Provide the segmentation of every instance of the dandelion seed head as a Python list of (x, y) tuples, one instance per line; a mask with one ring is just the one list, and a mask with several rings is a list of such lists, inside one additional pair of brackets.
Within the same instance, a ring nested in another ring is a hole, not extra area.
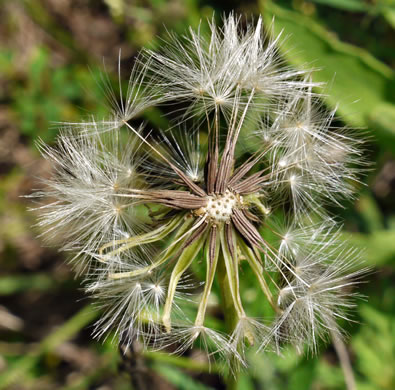
[[(209, 20), (209, 34), (191, 29), (181, 38), (171, 33), (159, 52), (146, 50), (135, 60), (125, 97), (121, 90), (119, 98), (104, 78), (110, 107), (108, 118), (64, 125), (54, 148), (40, 143), (41, 154), (53, 165), (54, 174), (34, 196), (46, 201), (39, 208), (39, 224), (45, 238), (59, 240), (61, 249), (72, 253), (78, 271), (84, 275), (87, 292), (93, 296), (104, 313), (95, 326), (94, 337), (105, 338), (112, 329), (121, 342), (128, 346), (138, 339), (144, 347), (182, 353), (199, 345), (209, 358), (214, 357), (226, 362), (233, 373), (246, 365), (246, 351), (253, 346), (259, 353), (274, 348), (279, 354), (284, 343), (292, 343), (298, 351), (317, 351), (319, 340), (327, 340), (331, 334), (342, 335), (337, 319), (350, 319), (352, 289), (364, 271), (355, 271), (360, 255), (343, 242), (336, 219), (328, 214), (327, 205), (340, 205), (341, 197), (350, 198), (359, 176), (362, 153), (355, 131), (334, 126), (335, 110), (329, 111), (323, 107), (311, 69), (291, 69), (280, 58), (278, 48), (282, 36), (272, 37), (265, 33), (262, 18), (242, 29), (239, 17), (232, 14), (223, 19), (223, 28)], [(165, 114), (163, 130), (136, 125), (141, 114), (160, 103), (174, 111)], [(227, 328), (225, 334), (209, 326), (209, 317), (220, 311), (221, 304)], [(271, 309), (271, 317), (258, 318), (256, 300)], [(246, 151), (244, 140), (248, 138), (253, 141)]]

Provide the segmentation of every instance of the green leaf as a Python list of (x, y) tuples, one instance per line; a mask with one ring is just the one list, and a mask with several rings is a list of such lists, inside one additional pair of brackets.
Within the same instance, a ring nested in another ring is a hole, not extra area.
[(199, 372), (199, 373), (203, 372), (215, 374), (220, 372), (221, 367), (215, 363), (211, 363), (201, 362), (187, 357), (179, 356), (173, 354), (154, 351), (144, 351), (143, 354), (146, 359), (150, 360), (156, 364), (166, 364), (175, 366), (179, 368), (187, 369), (191, 371)]
[(330, 364), (326, 359), (320, 359), (317, 365), (317, 370), (316, 377), (318, 377), (321, 385), (325, 386), (325, 388), (336, 389), (340, 390), (345, 389), (345, 385), (344, 376), (342, 372), (341, 368), (336, 365)]
[(390, 25), (395, 29), (395, 3), (391, 0), (378, 0), (371, 2), (360, 0), (311, 0), (312, 2), (351, 12), (365, 12), (374, 15), (381, 13)]
[(307, 360), (302, 362), (297, 368), (297, 369), (289, 373), (290, 377), (289, 378), (289, 385), (288, 385), (290, 389), (308, 389), (312, 388), (312, 386), (315, 374), (316, 364), (316, 360)]
[(370, 114), (380, 105), (384, 103), (394, 81), (394, 71), (373, 57), (369, 52), (338, 40), (335, 35), (328, 31), (321, 25), (311, 18), (296, 12), (287, 10), (276, 5), (269, 1), (261, 1), (262, 11), (268, 26), (274, 16), (273, 30), (275, 34), (279, 34), (283, 29), (288, 38), (280, 46), (284, 56), (288, 62), (297, 67), (312, 67), (321, 69), (313, 74), (314, 81), (330, 83), (325, 93), (324, 98), (329, 106), (333, 108), (338, 105), (338, 114), (350, 125), (356, 127), (368, 127)]
[(386, 146), (391, 148), (391, 150), (395, 155), (395, 105), (387, 103), (382, 103), (377, 106), (372, 111), (368, 118), (370, 124), (372, 128), (377, 130), (373, 135), (379, 141), (380, 145)]
[(384, 225), (383, 216), (376, 200), (372, 194), (368, 191), (364, 191), (364, 192), (357, 201), (355, 206), (361, 219), (365, 230), (370, 233), (375, 231), (384, 229)]
[[(371, 234), (364, 234), (354, 233), (350, 234), (344, 233), (343, 236), (346, 239), (352, 244), (363, 251), (363, 257), (369, 266), (379, 267), (385, 264), (395, 266), (395, 231), (391, 230), (383, 230), (377, 231)], [(363, 262), (360, 267), (363, 267)]]
[(246, 372), (242, 372), (239, 378), (238, 384), (237, 387), (238, 390), (255, 390), (255, 388), (254, 383), (251, 376)]
[(352, 343), (354, 350), (358, 357), (356, 364), (360, 372), (379, 388), (385, 390), (391, 390), (395, 388), (395, 376), (393, 368), (395, 365), (395, 318), (390, 315), (382, 313), (367, 305), (363, 305), (360, 309), (364, 324), (359, 333), (353, 338)]
[(369, 9), (368, 4), (367, 4), (360, 0), (312, 0), (312, 2), (329, 6), (336, 8), (337, 8), (350, 11), (365, 11)]
[(21, 275), (5, 276), (0, 278), (0, 295), (9, 295), (17, 293), (28, 289), (31, 290), (38, 290), (45, 291), (58, 284), (56, 281), (47, 274), (41, 273), (37, 273), (39, 274)]
[(392, 27), (393, 28), (395, 28), (395, 8), (387, 8), (382, 11), (382, 13), (383, 15), (387, 21)]
[(191, 377), (179, 370), (169, 366), (165, 365), (155, 365), (155, 370), (164, 377), (179, 390), (208, 390), (213, 388), (204, 385), (191, 378)]

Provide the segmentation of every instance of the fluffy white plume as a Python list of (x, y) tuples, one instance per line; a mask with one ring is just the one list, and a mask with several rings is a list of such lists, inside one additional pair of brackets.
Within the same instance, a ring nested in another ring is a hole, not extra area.
[[(166, 349), (179, 353), (200, 344), (210, 356), (217, 356), (230, 363), (230, 372), (245, 365), (246, 349), (253, 344), (259, 352), (272, 344), (279, 351), (284, 342), (291, 342), (301, 352), (305, 346), (316, 352), (319, 340), (341, 335), (336, 319), (349, 319), (351, 290), (361, 274), (358, 254), (344, 244), (335, 218), (328, 217), (327, 205), (341, 205), (341, 199), (351, 199), (361, 160), (360, 142), (348, 128), (336, 128), (335, 110), (329, 111), (321, 105), (311, 71), (291, 69), (282, 62), (278, 50), (281, 36), (270, 38), (264, 33), (261, 19), (243, 29), (240, 18), (230, 15), (221, 29), (211, 20), (208, 35), (191, 29), (182, 39), (171, 35), (160, 53), (145, 51), (133, 65), (125, 101), (109, 87), (110, 119), (64, 126), (55, 148), (40, 144), (40, 150), (54, 168), (53, 178), (44, 182), (47, 188), (34, 196), (49, 199), (40, 209), (39, 225), (47, 239), (60, 241), (61, 249), (73, 252), (77, 269), (85, 275), (88, 291), (97, 299), (104, 312), (95, 329), (94, 336), (105, 337), (112, 328), (126, 346), (138, 339), (146, 347)], [(147, 130), (137, 124), (139, 114), (160, 103), (174, 104), (175, 109), (162, 123), (170, 123), (169, 128)], [(263, 313), (251, 313), (242, 291), (247, 268), (251, 277), (248, 288), (255, 288), (272, 315), (262, 319)], [(218, 301), (222, 306), (227, 332), (219, 332), (222, 326), (211, 327), (207, 317), (218, 311)], [(249, 137), (249, 149), (244, 148)]]

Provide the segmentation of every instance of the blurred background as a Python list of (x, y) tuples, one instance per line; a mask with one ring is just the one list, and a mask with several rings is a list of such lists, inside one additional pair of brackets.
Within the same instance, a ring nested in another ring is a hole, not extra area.
[[(0, 389), (126, 390), (138, 389), (132, 377), (142, 377), (150, 389), (168, 390), (223, 389), (224, 385), (215, 366), (211, 368), (198, 352), (181, 357), (134, 350), (122, 355), (111, 341), (98, 342), (90, 339), (91, 326), (97, 316), (62, 255), (54, 249), (44, 247), (34, 226), (35, 216), (27, 211), (30, 201), (21, 197), (39, 186), (37, 178), (50, 174), (46, 162), (40, 158), (34, 143), (38, 137), (52, 143), (57, 135), (55, 121), (78, 121), (90, 113), (103, 117), (106, 112), (104, 93), (99, 82), (104, 60), (110, 79), (116, 79), (118, 52), (122, 48), (121, 69), (126, 81), (133, 57), (142, 46), (158, 47), (167, 29), (182, 33), (190, 25), (194, 27), (214, 13), (219, 21), (223, 14), (233, 10), (250, 18), (261, 13), (268, 25), (274, 17), (276, 34), (283, 29), (288, 38), (281, 47), (285, 60), (295, 67), (308, 63), (321, 70), (314, 76), (316, 81), (327, 81), (325, 102), (330, 108), (338, 104), (343, 124), (369, 134), (365, 158), (373, 164), (358, 190), (358, 200), (349, 202), (344, 209), (336, 210), (344, 220), (344, 235), (365, 252), (365, 262), (373, 269), (357, 290), (367, 298), (359, 300), (354, 323), (344, 325), (349, 335), (347, 346), (357, 383), (357, 390), (395, 390), (395, 77), (395, 0), (236, 1), (172, 0), (0, 0), (0, 330)], [(287, 350), (282, 358), (270, 353), (253, 354), (250, 358), (251, 368), (240, 376), (239, 390), (267, 389), (318, 390), (346, 389), (345, 382), (334, 347), (330, 344), (322, 347), (318, 357), (304, 357)], [(145, 120), (154, 125), (160, 121), (160, 112), (149, 112)]]

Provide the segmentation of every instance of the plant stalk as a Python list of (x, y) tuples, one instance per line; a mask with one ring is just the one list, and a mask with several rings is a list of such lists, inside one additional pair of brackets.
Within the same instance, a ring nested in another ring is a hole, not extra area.
[[(238, 320), (238, 315), (235, 307), (231, 289), (228, 278), (225, 263), (225, 261), (221, 250), (219, 256), (217, 269), (217, 273), (221, 294), (221, 302), (222, 308), (224, 315), (226, 331), (230, 334), (232, 334), (237, 324)], [(225, 379), (226, 383), (226, 390), (237, 390), (238, 386), (238, 382), (239, 374), (238, 365), (236, 361), (230, 361), (231, 373), (230, 371)], [(230, 359), (236, 359), (238, 358), (232, 357)]]

